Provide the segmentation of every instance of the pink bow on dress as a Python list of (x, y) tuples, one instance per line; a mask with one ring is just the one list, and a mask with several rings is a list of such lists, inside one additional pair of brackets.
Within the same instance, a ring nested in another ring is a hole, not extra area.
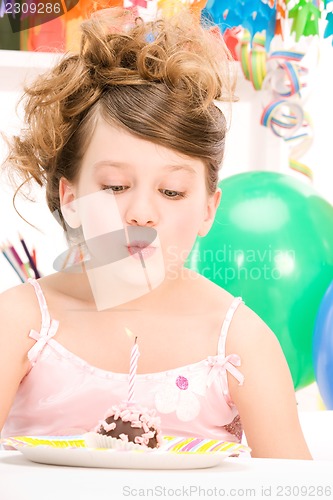
[(207, 382), (208, 388), (212, 383), (216, 376), (222, 375), (221, 374), (222, 369), (226, 376), (226, 370), (237, 379), (239, 383), (239, 385), (243, 385), (244, 380), (244, 376), (239, 371), (236, 367), (241, 365), (240, 357), (236, 354), (231, 354), (225, 357), (221, 355), (214, 356), (210, 356), (207, 358), (207, 362), (211, 369), (208, 375)]
[(32, 365), (36, 365), (35, 364), (38, 358), (48, 341), (54, 336), (57, 331), (59, 324), (59, 322), (55, 320), (51, 320), (50, 326), (49, 327), (45, 334), (40, 334), (34, 330), (30, 330), (29, 337), (37, 341), (33, 346), (28, 353), (28, 358)]

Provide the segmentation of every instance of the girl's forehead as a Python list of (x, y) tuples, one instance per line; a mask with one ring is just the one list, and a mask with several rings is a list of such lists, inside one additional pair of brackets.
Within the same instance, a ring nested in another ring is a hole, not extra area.
[(82, 167), (88, 167), (98, 172), (111, 168), (121, 170), (128, 170), (132, 168), (145, 166), (146, 172), (149, 166), (154, 166), (155, 170), (158, 168), (162, 169), (165, 173), (183, 173), (189, 175), (197, 175), (204, 167), (204, 162), (200, 159), (187, 156), (173, 149), (155, 143), (150, 140), (130, 132), (120, 127), (109, 124), (104, 119), (99, 119), (97, 123), (86, 151), (83, 156)]

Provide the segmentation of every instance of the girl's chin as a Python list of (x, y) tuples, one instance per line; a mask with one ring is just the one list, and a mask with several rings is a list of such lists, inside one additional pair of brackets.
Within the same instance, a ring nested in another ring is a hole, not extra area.
[(141, 264), (132, 265), (128, 263), (121, 265), (118, 263), (100, 267), (95, 269), (87, 270), (87, 273), (93, 293), (101, 297), (114, 296), (119, 297), (119, 301), (128, 302), (132, 297), (136, 298), (153, 290), (163, 282), (165, 278), (165, 271), (164, 266), (159, 265), (155, 266), (148, 266), (144, 269)]

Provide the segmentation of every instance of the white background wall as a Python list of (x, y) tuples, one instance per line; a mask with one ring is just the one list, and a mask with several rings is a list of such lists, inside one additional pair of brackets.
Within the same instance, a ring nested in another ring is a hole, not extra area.
[[(310, 182), (302, 175), (288, 169), (288, 149), (285, 143), (274, 135), (271, 131), (260, 125), (260, 119), (262, 108), (262, 92), (255, 91), (250, 83), (243, 78), (240, 71), (237, 90), (239, 101), (233, 105), (230, 130), (227, 143), (225, 159), (221, 177), (225, 177), (249, 170), (272, 170), (296, 176), (303, 182)], [(301, 160), (310, 166), (314, 172), (314, 186), (323, 197), (333, 203), (332, 123), (333, 107), (332, 91), (333, 85), (333, 48), (330, 40), (323, 40), (320, 45), (320, 59), (318, 65), (310, 69), (316, 77), (304, 107), (312, 116), (314, 127), (314, 142), (309, 152)], [(38, 265), (43, 274), (53, 273), (52, 263), (55, 257), (66, 247), (62, 232), (49, 212), (43, 199), (43, 192), (38, 188), (34, 194), (39, 203), (31, 203), (21, 198), (17, 199), (17, 206), (22, 215), (40, 230), (32, 228), (17, 215), (12, 205), (13, 192), (5, 178), (0, 177), (0, 244), (8, 239), (18, 247), (18, 230), (23, 235), (29, 247), (35, 245), (37, 251)], [(20, 121), (15, 108), (22, 91), (23, 82), (44, 70), (56, 56), (51, 54), (37, 54), (22, 52), (0, 50), (0, 130), (8, 135), (19, 131)], [(0, 253), (0, 291), (20, 283), (18, 279)], [(5, 156), (6, 146), (0, 137), (0, 162)]]

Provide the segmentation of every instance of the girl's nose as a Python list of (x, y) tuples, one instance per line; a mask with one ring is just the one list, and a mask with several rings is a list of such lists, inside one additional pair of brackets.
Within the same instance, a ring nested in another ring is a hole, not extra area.
[(131, 201), (125, 215), (126, 222), (128, 225), (145, 226), (152, 227), (156, 225), (158, 221), (158, 216), (157, 211), (153, 204), (152, 200), (145, 196), (142, 196), (133, 198)]

